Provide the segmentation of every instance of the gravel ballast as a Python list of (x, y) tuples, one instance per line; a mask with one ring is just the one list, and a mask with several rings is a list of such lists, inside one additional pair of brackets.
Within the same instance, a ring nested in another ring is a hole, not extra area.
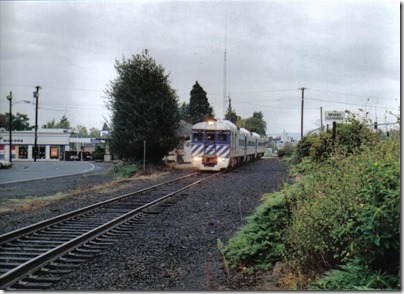
[[(130, 290), (134, 291), (147, 290), (160, 291), (164, 290), (189, 291), (222, 290), (235, 289), (228, 282), (217, 243), (218, 238), (225, 244), (245, 222), (245, 217), (251, 214), (260, 203), (260, 198), (262, 194), (278, 190), (282, 181), (286, 176), (286, 166), (276, 159), (261, 159), (230, 172), (224, 173), (182, 193), (176, 202), (160, 214), (148, 216), (146, 224), (134, 227), (132, 232), (88, 261), (68, 275), (63, 276), (61, 281), (49, 290), (84, 290), (88, 291), (95, 290)], [(34, 211), (33, 214), (38, 214), (38, 220), (56, 209), (62, 211), (69, 209), (70, 205), (64, 207), (56, 208), (57, 204), (52, 204), (53, 210), (45, 208)], [(18, 213), (8, 214), (7, 220), (12, 223), (14, 218)], [(176, 173), (185, 173), (180, 170), (172, 173), (171, 177)], [(30, 223), (36, 218), (30, 215)]]

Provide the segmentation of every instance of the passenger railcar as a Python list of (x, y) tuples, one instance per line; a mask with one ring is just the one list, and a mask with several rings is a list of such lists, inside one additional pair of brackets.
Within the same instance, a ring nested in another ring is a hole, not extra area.
[(201, 170), (218, 171), (250, 160), (263, 157), (265, 149), (265, 138), (261, 138), (258, 134), (250, 132), (243, 128), (237, 128), (237, 126), (228, 120), (220, 120), (216, 121), (211, 120), (199, 123), (192, 126), (191, 147), (192, 165)]

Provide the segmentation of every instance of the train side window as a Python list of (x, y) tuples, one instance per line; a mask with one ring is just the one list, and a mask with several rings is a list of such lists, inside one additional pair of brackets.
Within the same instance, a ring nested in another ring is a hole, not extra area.
[(215, 139), (215, 133), (213, 132), (207, 132), (206, 135), (206, 140), (209, 141), (214, 141)]
[(202, 141), (202, 133), (194, 133), (193, 136), (193, 142), (198, 142)]

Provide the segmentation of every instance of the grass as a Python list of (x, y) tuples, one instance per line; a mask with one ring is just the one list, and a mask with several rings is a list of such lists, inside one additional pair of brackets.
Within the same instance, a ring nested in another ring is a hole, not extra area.
[[(12, 198), (0, 201), (0, 214), (13, 211), (28, 212), (44, 207), (54, 202), (59, 201), (68, 197), (71, 197), (85, 193), (91, 193), (101, 195), (113, 194), (123, 190), (128, 189), (138, 182), (143, 182), (149, 180), (156, 180), (169, 174), (167, 171), (161, 171), (154, 169), (149, 169), (145, 171), (140, 170), (128, 178), (123, 178), (119, 177), (97, 185), (91, 184), (87, 184), (81, 185), (67, 192), (58, 192), (55, 194), (47, 196), (30, 196), (23, 198)], [(105, 175), (105, 172), (101, 173)]]
[(1, 201), (0, 213), (8, 212), (11, 211), (15, 211), (28, 212), (45, 206), (52, 202), (60, 200), (70, 195), (60, 192), (55, 193), (57, 194), (46, 196), (31, 196), (24, 198), (20, 199), (14, 198), (8, 199), (4, 201)]

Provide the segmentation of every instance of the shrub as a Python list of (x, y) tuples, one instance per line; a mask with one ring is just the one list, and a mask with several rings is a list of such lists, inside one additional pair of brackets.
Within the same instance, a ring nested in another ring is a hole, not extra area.
[(119, 177), (128, 178), (138, 171), (139, 167), (139, 166), (137, 163), (133, 162), (128, 162), (120, 161), (114, 165), (114, 171)]
[(282, 158), (282, 157), (286, 156), (290, 156), (293, 155), (297, 147), (291, 144), (285, 144), (285, 146), (277, 151), (278, 157)]
[(287, 223), (288, 215), (286, 203), (284, 196), (280, 193), (272, 193), (263, 196), (263, 204), (256, 209), (255, 213), (247, 218), (247, 223), (234, 237), (230, 239), (228, 245), (224, 247), (224, 255), (229, 262), (231, 268), (241, 268), (249, 270), (254, 269), (268, 269), (272, 267), (276, 261), (280, 260), (284, 248), (283, 243), (283, 230)]
[(335, 269), (325, 273), (322, 278), (310, 284), (308, 288), (310, 290), (360, 290), (364, 291), (375, 290), (393, 290), (397, 289), (397, 285), (399, 285), (400, 281), (399, 277), (390, 275), (382, 272), (379, 270), (373, 270), (368, 267), (356, 262), (354, 262), (340, 266), (340, 269)]
[[(398, 288), (400, 261), (400, 146), (398, 137), (394, 139), (379, 143), (373, 148), (363, 148), (362, 152), (348, 157), (344, 154), (335, 156), (332, 160), (317, 166), (316, 171), (305, 177), (294, 186), (287, 187), (283, 192), (291, 200), (292, 216), (290, 224), (287, 229), (285, 245), (288, 253), (287, 259), (293, 262), (297, 269), (313, 270), (320, 274), (325, 271), (337, 268), (338, 265), (346, 265), (344, 274), (352, 274), (350, 266), (354, 266), (355, 270), (363, 269), (366, 283), (356, 285), (367, 287), (371, 277), (383, 277), (385, 283), (375, 283), (376, 287), (391, 288)], [(342, 272), (331, 272), (332, 277), (339, 276)], [(336, 288), (346, 289), (346, 285), (341, 285)], [(328, 281), (326, 287), (331, 287)]]
[(104, 158), (105, 150), (106, 149), (98, 145), (97, 144), (93, 152), (91, 153), (93, 161), (94, 160), (103, 160)]

